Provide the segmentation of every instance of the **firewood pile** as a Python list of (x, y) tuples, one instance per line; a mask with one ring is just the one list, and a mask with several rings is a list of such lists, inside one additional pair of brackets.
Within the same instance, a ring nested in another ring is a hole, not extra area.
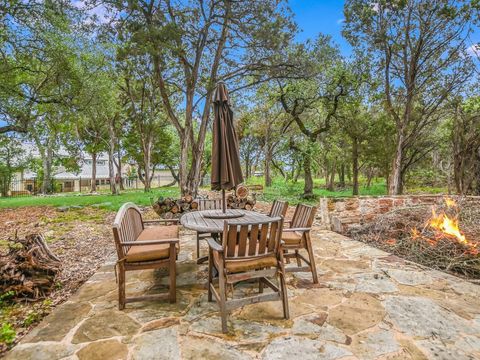
[[(185, 196), (179, 199), (176, 199), (160, 197), (156, 201), (152, 202), (152, 206), (155, 212), (164, 219), (172, 219), (179, 218), (184, 213), (198, 210), (199, 206), (198, 202), (190, 196)], [(226, 200), (227, 208), (232, 209), (238, 209), (253, 210), (256, 203), (256, 199), (255, 195), (239, 194), (233, 192), (226, 195)]]
[(38, 234), (31, 234), (22, 239), (16, 236), (9, 240), (9, 248), (6, 254), (0, 254), (0, 294), (13, 293), (13, 300), (28, 300), (32, 301), (45, 298), (54, 288), (56, 275), (61, 271), (61, 262), (49, 249), (42, 235)]
[[(373, 222), (356, 229), (352, 229), (349, 234), (352, 238), (367, 243), (404, 258), (432, 268), (442, 270), (466, 277), (474, 282), (479, 282), (480, 278), (480, 207), (478, 203), (465, 201), (454, 207), (443, 206), (433, 209), (427, 206), (423, 206), (395, 209), (376, 218)], [(449, 221), (454, 225), (458, 224), (460, 229), (458, 233), (446, 230)], [(446, 223), (436, 227), (439, 218)], [(439, 215), (447, 215), (449, 220), (445, 220)]]

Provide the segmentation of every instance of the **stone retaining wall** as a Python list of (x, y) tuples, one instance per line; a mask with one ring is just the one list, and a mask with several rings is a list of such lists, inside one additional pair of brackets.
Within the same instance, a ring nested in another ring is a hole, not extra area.
[[(398, 196), (383, 196), (379, 197), (367, 196), (363, 196), (347, 198), (322, 198), (320, 201), (317, 219), (323, 227), (341, 233), (346, 233), (350, 228), (368, 223), (375, 219), (379, 215), (400, 207), (407, 207), (423, 205), (433, 205), (443, 203), (445, 195), (402, 195)], [(471, 196), (464, 198), (470, 201), (475, 201), (480, 205), (480, 197), (476, 196)], [(449, 196), (455, 200), (458, 196)]]

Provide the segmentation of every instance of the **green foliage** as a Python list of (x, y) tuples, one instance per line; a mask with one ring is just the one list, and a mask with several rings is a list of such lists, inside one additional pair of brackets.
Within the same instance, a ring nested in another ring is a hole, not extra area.
[(15, 294), (16, 293), (12, 290), (9, 291), (4, 293), (0, 295), (0, 308), (1, 308), (7, 305), (14, 296)]
[(3, 343), (8, 345), (12, 344), (15, 340), (16, 336), (16, 333), (13, 327), (10, 323), (4, 322), (0, 328), (0, 343)]

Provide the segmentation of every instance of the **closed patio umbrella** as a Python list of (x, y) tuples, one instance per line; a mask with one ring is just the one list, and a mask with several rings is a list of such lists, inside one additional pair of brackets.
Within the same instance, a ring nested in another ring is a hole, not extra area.
[(213, 100), (214, 112), (212, 149), (211, 174), (211, 190), (222, 190), (222, 209), (224, 214), (226, 211), (225, 190), (231, 190), (244, 181), (240, 163), (238, 140), (234, 126), (233, 119), (233, 114), (227, 89), (224, 83), (220, 82), (217, 85)]

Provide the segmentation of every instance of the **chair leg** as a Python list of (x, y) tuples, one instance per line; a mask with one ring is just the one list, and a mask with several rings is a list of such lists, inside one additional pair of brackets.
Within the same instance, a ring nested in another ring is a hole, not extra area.
[(126, 277), (124, 265), (121, 261), (118, 265), (118, 280), (119, 300), (119, 310), (123, 310), (125, 307), (125, 299), (126, 295), (125, 290), (125, 279)]
[(287, 289), (285, 281), (285, 273), (283, 272), (279, 273), (280, 287), (281, 292), (283, 309), (284, 314), (284, 318), (288, 320), (289, 319), (289, 315), (288, 298)]
[(211, 249), (209, 249), (208, 268), (208, 281), (207, 285), (208, 293), (208, 301), (211, 302), (212, 300), (212, 294), (211, 285), (213, 282), (213, 254)]
[(297, 266), (299, 267), (303, 266), (302, 265), (301, 259), (299, 255), (299, 251), (297, 250), (295, 250), (295, 254), (297, 262)]
[(176, 251), (175, 244), (171, 244), (170, 251), (169, 273), (169, 297), (170, 303), (175, 303), (176, 301)]
[(310, 264), (310, 268), (312, 273), (313, 282), (314, 284), (318, 284), (318, 277), (315, 262), (313, 250), (310, 237), (309, 234), (306, 234), (306, 246), (309, 257)]
[(197, 248), (196, 246), (197, 251), (197, 259), (201, 258), (200, 257), (200, 236), (198, 232), (197, 231), (196, 240)]
[(263, 278), (259, 278), (259, 293), (263, 293), (264, 285), (262, 279)]
[(225, 278), (223, 272), (224, 271), (219, 271), (219, 285), (220, 307), (220, 311), (222, 327), (222, 331), (223, 333), (227, 333), (228, 332), (227, 325), (227, 320), (226, 299), (226, 289)]

